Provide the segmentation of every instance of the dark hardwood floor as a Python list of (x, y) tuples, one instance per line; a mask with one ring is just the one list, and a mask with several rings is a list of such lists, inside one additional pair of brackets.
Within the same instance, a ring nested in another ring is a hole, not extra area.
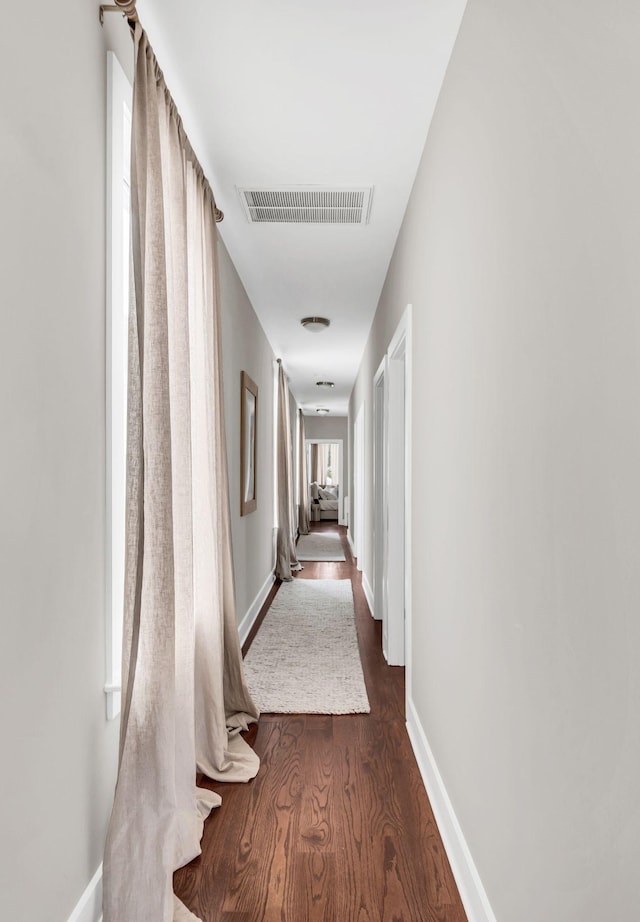
[[(361, 586), (361, 579), (349, 552), (345, 528), (341, 528), (346, 563), (304, 563), (304, 569), (296, 578), (352, 578), (357, 626), (371, 713), (367, 715), (329, 716), (305, 715), (263, 715), (247, 737), (261, 757), (261, 770), (249, 784), (219, 784), (204, 779), (201, 783), (222, 794), (223, 802), (205, 823), (201, 856), (175, 874), (175, 892), (203, 922), (465, 922), (466, 918), (407, 736), (404, 713), (404, 669), (386, 666), (382, 655), (380, 623), (372, 620)], [(313, 530), (334, 529), (337, 523), (325, 522), (312, 526)]]

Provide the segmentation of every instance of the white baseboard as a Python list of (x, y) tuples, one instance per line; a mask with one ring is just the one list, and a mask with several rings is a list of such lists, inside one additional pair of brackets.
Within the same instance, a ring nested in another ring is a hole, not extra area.
[(240, 622), (238, 627), (241, 646), (245, 643), (260, 611), (273, 585), (275, 578), (275, 569), (270, 572), (248, 610)]
[(364, 594), (368, 604), (371, 616), (375, 618), (374, 599), (373, 591), (365, 572), (363, 570), (362, 575), (362, 586)]
[(407, 728), (413, 749), (449, 861), (469, 922), (497, 922), (458, 821), (413, 702), (409, 697), (406, 704), (407, 710)]
[(351, 537), (351, 534), (349, 530), (347, 533), (347, 539), (348, 543), (351, 553), (354, 558), (356, 557), (355, 547)]
[(88, 885), (75, 908), (69, 918), (67, 922), (102, 922), (102, 876), (103, 868), (101, 863), (94, 876)]

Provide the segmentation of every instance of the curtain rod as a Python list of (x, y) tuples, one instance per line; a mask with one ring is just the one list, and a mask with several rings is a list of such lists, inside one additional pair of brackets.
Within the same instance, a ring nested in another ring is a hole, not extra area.
[[(139, 23), (139, 19), (136, 9), (136, 0), (115, 0), (115, 4), (99, 5), (99, 17), (101, 25), (104, 25), (104, 12), (120, 12), (125, 16), (133, 33), (136, 21)], [(222, 222), (224, 218), (224, 214), (218, 207), (209, 183), (187, 138), (186, 139), (196, 164), (202, 173), (203, 177), (212, 199), (214, 208), (214, 216), (216, 224)], [(181, 121), (179, 115), (177, 120)]]

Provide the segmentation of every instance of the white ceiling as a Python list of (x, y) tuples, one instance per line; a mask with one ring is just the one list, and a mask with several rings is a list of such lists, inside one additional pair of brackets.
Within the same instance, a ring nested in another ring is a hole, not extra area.
[[(317, 4), (301, 0), (138, 0), (138, 11), (194, 146), (225, 217), (219, 229), (275, 354), (282, 358), (295, 398), (309, 414), (320, 404), (345, 415), (352, 389), (466, 0), (325, 0)], [(241, 206), (236, 187), (270, 187), (282, 185), (374, 186), (370, 223), (366, 226), (249, 224)], [(307, 333), (298, 321), (309, 314), (329, 317), (332, 327), (320, 334)], [(333, 392), (318, 391), (314, 382), (329, 379), (337, 383)]]

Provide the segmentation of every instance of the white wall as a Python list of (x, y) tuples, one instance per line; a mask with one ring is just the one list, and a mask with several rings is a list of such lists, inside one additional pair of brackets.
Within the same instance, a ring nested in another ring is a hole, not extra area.
[[(231, 520), (238, 621), (242, 622), (273, 568), (273, 514), (274, 464), (273, 423), (273, 365), (274, 355), (224, 245), (219, 241), (220, 297), (222, 316), (224, 394), (231, 507)], [(258, 431), (257, 510), (247, 516), (240, 516), (240, 412), (241, 373), (244, 369), (258, 386)]]
[(2, 618), (0, 657), (2, 756), (0, 763), (0, 915), (15, 922), (64, 922), (100, 864), (116, 774), (118, 723), (105, 721), (105, 668), (104, 557), (105, 499), (105, 171), (106, 49), (116, 50), (126, 68), (133, 46), (122, 18), (101, 30), (97, 4), (72, 0), (62, 8), (54, 4), (16, 5), (0, 34), (0, 201), (0, 387), (2, 512), (0, 516), (0, 610)]
[(637, 868), (640, 860), (640, 673), (636, 662), (640, 641), (640, 432), (638, 406), (640, 387), (640, 122), (638, 112), (640, 8), (632, 1), (469, 0), (349, 410), (352, 419), (363, 397), (370, 403), (371, 378), (404, 305), (414, 304), (413, 449), (413, 701), (498, 922), (626, 922), (638, 914)]
[(338, 416), (305, 416), (305, 436), (309, 439), (342, 439), (344, 444), (345, 462), (348, 445), (348, 420), (346, 416), (342, 417)]

